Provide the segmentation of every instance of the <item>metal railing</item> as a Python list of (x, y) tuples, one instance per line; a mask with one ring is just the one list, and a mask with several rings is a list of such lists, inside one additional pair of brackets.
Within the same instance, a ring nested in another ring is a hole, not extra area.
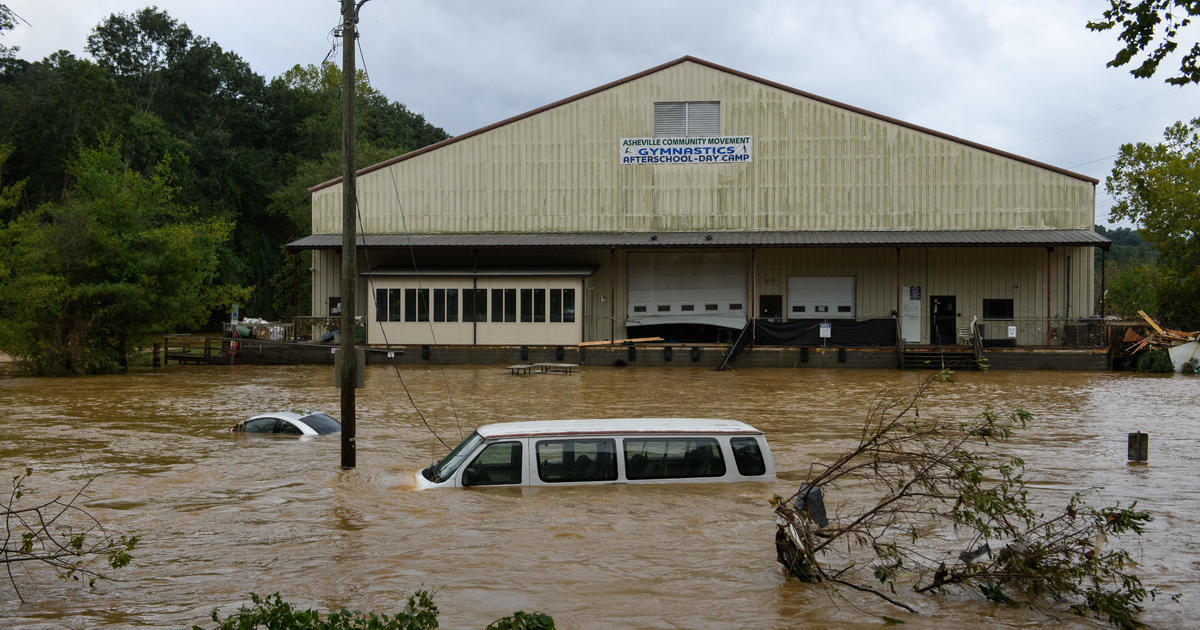
[(979, 320), (978, 325), (983, 347), (1050, 347), (1073, 348), (1094, 348), (1106, 346), (1106, 332), (1103, 320), (1099, 318), (1012, 318)]

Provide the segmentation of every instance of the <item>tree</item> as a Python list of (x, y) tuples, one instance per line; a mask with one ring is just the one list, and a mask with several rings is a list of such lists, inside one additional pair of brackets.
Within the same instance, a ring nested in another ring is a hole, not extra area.
[[(1138, 55), (1146, 55), (1141, 63), (1130, 71), (1133, 76), (1140, 78), (1149, 78), (1156, 73), (1161, 62), (1179, 48), (1177, 38), (1180, 30), (1188, 26), (1193, 18), (1200, 14), (1200, 3), (1196, 0), (1139, 0), (1135, 3), (1130, 0), (1110, 0), (1110, 8), (1104, 11), (1101, 19), (1087, 22), (1087, 29), (1095, 31), (1105, 31), (1121, 27), (1118, 39), (1124, 45), (1106, 65), (1110, 67), (1121, 67), (1131, 62)], [(1180, 60), (1179, 74), (1166, 78), (1167, 84), (1180, 85), (1200, 82), (1200, 42), (1196, 42)], [(1147, 50), (1158, 40), (1153, 50)]]
[(218, 253), (233, 227), (227, 220), (198, 218), (194, 209), (176, 204), (169, 162), (164, 161), (149, 177), (128, 169), (114, 143), (81, 150), (69, 171), (76, 184), (61, 204), (47, 203), (9, 223), (0, 234), (5, 245), (0, 251), (0, 347), (38, 373), (89, 373), (127, 367), (129, 355), (157, 335), (182, 328), (190, 329), (205, 321), (213, 309), (245, 297), (245, 290), (215, 283)]
[[(872, 594), (914, 613), (897, 587), (904, 585), (913, 593), (939, 593), (953, 588), (974, 591), (995, 602), (1024, 604), (1052, 613), (1060, 608), (1103, 618), (1122, 628), (1136, 628), (1143, 601), (1155, 594), (1143, 588), (1126, 551), (1104, 544), (1107, 537), (1141, 533), (1150, 515), (1130, 507), (1089, 508), (1077, 494), (1060, 513), (1046, 517), (1036, 510), (1023, 476), (1024, 461), (997, 448), (1031, 418), (1020, 409), (1003, 416), (989, 410), (970, 420), (942, 419), (917, 413), (922, 397), (942, 374), (928, 378), (912, 396), (886, 395), (875, 400), (856, 446), (829, 464), (815, 464), (804, 485), (790, 499), (773, 498), (778, 526), (776, 539), (778, 558), (790, 575), (811, 583), (841, 585)], [(822, 496), (836, 497), (832, 513), (827, 514)]]
[[(15, 28), (18, 17), (11, 9), (2, 3), (0, 3), (0, 37), (6, 32)], [(0, 60), (7, 59), (12, 59), (20, 48), (15, 46), (10, 46), (0, 43)]]
[(1195, 304), (1200, 303), (1200, 117), (1187, 123), (1177, 122), (1166, 129), (1163, 142), (1152, 146), (1146, 143), (1122, 145), (1110, 176), (1105, 179), (1106, 190), (1117, 200), (1110, 212), (1110, 221), (1128, 220), (1140, 224), (1139, 234), (1159, 253), (1155, 272), (1156, 316), (1172, 326), (1190, 330), (1200, 328), (1200, 313), (1196, 313)]

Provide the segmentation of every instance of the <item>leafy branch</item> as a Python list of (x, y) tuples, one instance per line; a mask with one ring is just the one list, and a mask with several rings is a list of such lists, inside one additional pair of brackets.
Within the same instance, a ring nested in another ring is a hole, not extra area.
[[(1061, 513), (1046, 517), (1032, 506), (1024, 477), (1024, 461), (997, 448), (1033, 419), (1029, 413), (1019, 409), (1005, 415), (988, 410), (965, 422), (920, 417), (919, 404), (937, 382), (950, 380), (947, 371), (921, 382), (913, 395), (901, 396), (882, 395), (874, 401), (855, 447), (830, 464), (814, 464), (806, 483), (791, 497), (771, 499), (777, 518), (776, 553), (789, 574), (806, 582), (845, 586), (869, 593), (911, 612), (918, 612), (896, 589), (901, 583), (917, 594), (944, 592), (952, 587), (979, 592), (990, 601), (1024, 604), (1054, 616), (1058, 609), (1096, 616), (1122, 628), (1139, 628), (1138, 616), (1147, 597), (1154, 597), (1132, 572), (1129, 552), (1106, 547), (1107, 537), (1141, 533), (1151, 516), (1133, 506), (1093, 509), (1076, 493)], [(826, 516), (825, 495), (838, 497), (835, 513)]]
[(101, 559), (112, 569), (120, 569), (132, 562), (131, 552), (138, 543), (138, 537), (111, 532), (86, 510), (76, 505), (99, 475), (91, 475), (75, 493), (67, 498), (59, 497), (29, 506), (22, 506), (19, 502), (35, 492), (25, 484), (34, 471), (28, 467), (21, 474), (12, 476), (12, 488), (0, 510), (4, 520), (3, 544), (0, 548), (0, 565), (4, 566), (10, 584), (19, 599), (24, 601), (13, 569), (27, 564), (49, 567), (62, 579), (86, 579), (89, 587), (94, 587), (96, 581), (105, 577), (94, 565)]

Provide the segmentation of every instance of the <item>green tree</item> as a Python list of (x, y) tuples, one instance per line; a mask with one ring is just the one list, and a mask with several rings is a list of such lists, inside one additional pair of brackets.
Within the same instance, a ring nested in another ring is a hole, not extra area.
[(1200, 328), (1200, 315), (1194, 306), (1200, 302), (1200, 117), (1187, 123), (1178, 122), (1165, 129), (1164, 142), (1154, 145), (1143, 143), (1121, 145), (1111, 176), (1106, 178), (1106, 190), (1117, 200), (1110, 213), (1110, 221), (1128, 220), (1140, 225), (1139, 234), (1158, 252), (1158, 261), (1154, 276), (1156, 316), (1171, 326), (1188, 329)]
[[(1088, 21), (1087, 28), (1094, 31), (1106, 31), (1119, 28), (1118, 40), (1123, 44), (1112, 60), (1107, 63), (1107, 67), (1120, 67), (1132, 62), (1138, 55), (1146, 55), (1141, 63), (1130, 71), (1133, 76), (1140, 78), (1148, 78), (1154, 75), (1163, 60), (1178, 49), (1179, 43), (1177, 39), (1180, 30), (1188, 26), (1193, 18), (1200, 14), (1200, 3), (1196, 0), (1110, 0), (1110, 8), (1104, 11), (1101, 19)], [(1190, 49), (1182, 56), (1178, 74), (1167, 78), (1167, 84), (1180, 85), (1200, 82), (1200, 43), (1193, 43)]]
[(5, 247), (0, 250), (0, 347), (38, 373), (63, 374), (97, 372), (127, 367), (129, 355), (159, 333), (193, 328), (206, 320), (213, 309), (245, 297), (245, 290), (215, 283), (217, 257), (233, 226), (226, 220), (197, 218), (195, 210), (176, 203), (169, 162), (162, 162), (149, 177), (131, 170), (121, 158), (116, 144), (109, 143), (81, 151), (69, 170), (75, 184), (62, 203), (47, 203), (9, 223), (0, 233)]

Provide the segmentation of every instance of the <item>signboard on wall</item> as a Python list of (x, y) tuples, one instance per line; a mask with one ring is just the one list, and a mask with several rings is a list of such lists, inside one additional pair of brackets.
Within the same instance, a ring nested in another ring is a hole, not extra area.
[(619, 159), (621, 164), (723, 164), (747, 162), (752, 161), (752, 136), (737, 136), (735, 137), (670, 137), (648, 138), (621, 138), (619, 148)]

